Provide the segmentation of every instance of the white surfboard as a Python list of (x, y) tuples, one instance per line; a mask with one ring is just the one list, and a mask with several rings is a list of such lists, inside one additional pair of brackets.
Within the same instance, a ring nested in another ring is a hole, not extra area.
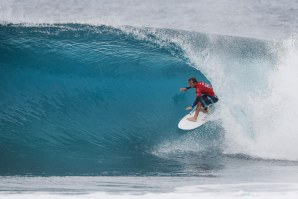
[(195, 113), (195, 107), (191, 112), (182, 118), (178, 124), (178, 128), (182, 129), (183, 130), (192, 130), (199, 127), (205, 123), (207, 121), (209, 114), (205, 113), (204, 114), (201, 110), (200, 112), (196, 122), (190, 121), (186, 119), (192, 117), (193, 117)]

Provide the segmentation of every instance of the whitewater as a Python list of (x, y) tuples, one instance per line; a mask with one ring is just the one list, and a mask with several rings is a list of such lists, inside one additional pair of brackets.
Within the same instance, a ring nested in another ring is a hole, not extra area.
[[(183, 197), (226, 198), (296, 198), (298, 188), (298, 138), (297, 125), (298, 111), (297, 102), (298, 46), (297, 39), (298, 25), (297, 2), (263, 1), (171, 1), (84, 1), (4, 1), (0, 3), (0, 193), (2, 198), (82, 198), (136, 198), (179, 198)], [(192, 104), (195, 92), (180, 93), (179, 89), (187, 85), (187, 79), (193, 76), (211, 84), (220, 100), (209, 123), (191, 132), (180, 131), (177, 127), (179, 120), (186, 114), (185, 107)]]

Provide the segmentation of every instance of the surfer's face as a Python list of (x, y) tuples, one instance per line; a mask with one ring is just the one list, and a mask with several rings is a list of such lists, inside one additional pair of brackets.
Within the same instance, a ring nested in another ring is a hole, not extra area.
[(189, 86), (193, 88), (194, 86), (195, 88), (195, 83), (191, 80), (189, 82)]

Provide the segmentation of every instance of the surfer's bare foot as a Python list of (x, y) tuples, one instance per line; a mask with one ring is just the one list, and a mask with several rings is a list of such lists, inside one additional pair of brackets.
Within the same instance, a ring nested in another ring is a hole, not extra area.
[(194, 122), (198, 121), (197, 120), (196, 118), (192, 117), (191, 118), (187, 118), (187, 120)]

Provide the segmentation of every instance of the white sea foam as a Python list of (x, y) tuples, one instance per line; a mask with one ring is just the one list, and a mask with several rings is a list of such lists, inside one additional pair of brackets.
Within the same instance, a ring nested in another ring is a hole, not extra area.
[[(232, 103), (239, 103), (239, 106), (234, 106), (240, 109), (245, 115), (246, 122), (249, 122), (249, 125), (244, 125), (243, 121), (239, 121), (239, 112), (233, 110), (233, 106), (226, 106), (222, 113), (222, 119), (226, 129), (227, 153), (242, 153), (264, 158), (294, 160), (298, 160), (298, 150), (296, 146), (298, 145), (298, 132), (297, 127), (298, 109), (297, 105), (298, 97), (296, 90), (298, 70), (297, 66), (298, 62), (297, 53), (298, 55), (298, 47), (295, 39), (289, 39), (283, 43), (282, 47), (278, 50), (279, 60), (276, 67), (263, 74), (262, 78), (267, 81), (268, 85), (266, 88), (260, 87), (262, 93), (254, 92), (240, 93), (240, 98), (235, 97), (233, 100), (238, 100)], [(251, 82), (246, 82), (244, 78), (239, 84), (259, 84), (259, 81)], [(249, 76), (254, 74), (246, 74)], [(222, 93), (226, 92), (222, 89)], [(263, 65), (258, 66), (263, 68)], [(233, 112), (238, 113), (233, 115)]]
[[(209, 77), (215, 88), (221, 98), (221, 108), (220, 115), (225, 132), (226, 146), (225, 153), (238, 153), (247, 154), (256, 157), (275, 159), (298, 160), (298, 132), (297, 127), (298, 109), (297, 104), (298, 98), (296, 85), (298, 84), (297, 80), (298, 70), (297, 66), (298, 62), (298, 47), (296, 39), (290, 39), (283, 42), (281, 46), (271, 46), (277, 53), (277, 64), (272, 66), (265, 60), (251, 60), (253, 63), (227, 62), (225, 58), (212, 55), (210, 59), (205, 61), (204, 65), (195, 59), (193, 59), (199, 69)], [(189, 54), (191, 58), (196, 56)], [(240, 65), (246, 65), (245, 67)]]
[(21, 198), (24, 199), (28, 198), (33, 199), (37, 198), (54, 199), (74, 199), (78, 198), (91, 199), (96, 198), (115, 199), (113, 198), (146, 199), (157, 198), (164, 199), (173, 198), (171, 199), (186, 198), (190, 199), (197, 198), (206, 198), (204, 199), (223, 198), (236, 199), (241, 198), (280, 199), (296, 199), (298, 194), (298, 184), (268, 184), (256, 183), (254, 184), (223, 184), (201, 185), (178, 187), (172, 192), (158, 193), (151, 192), (147, 192), (142, 194), (120, 193), (94, 192), (89, 193), (55, 192), (31, 192), (21, 193), (5, 192), (0, 194), (2, 199), (17, 199)]

